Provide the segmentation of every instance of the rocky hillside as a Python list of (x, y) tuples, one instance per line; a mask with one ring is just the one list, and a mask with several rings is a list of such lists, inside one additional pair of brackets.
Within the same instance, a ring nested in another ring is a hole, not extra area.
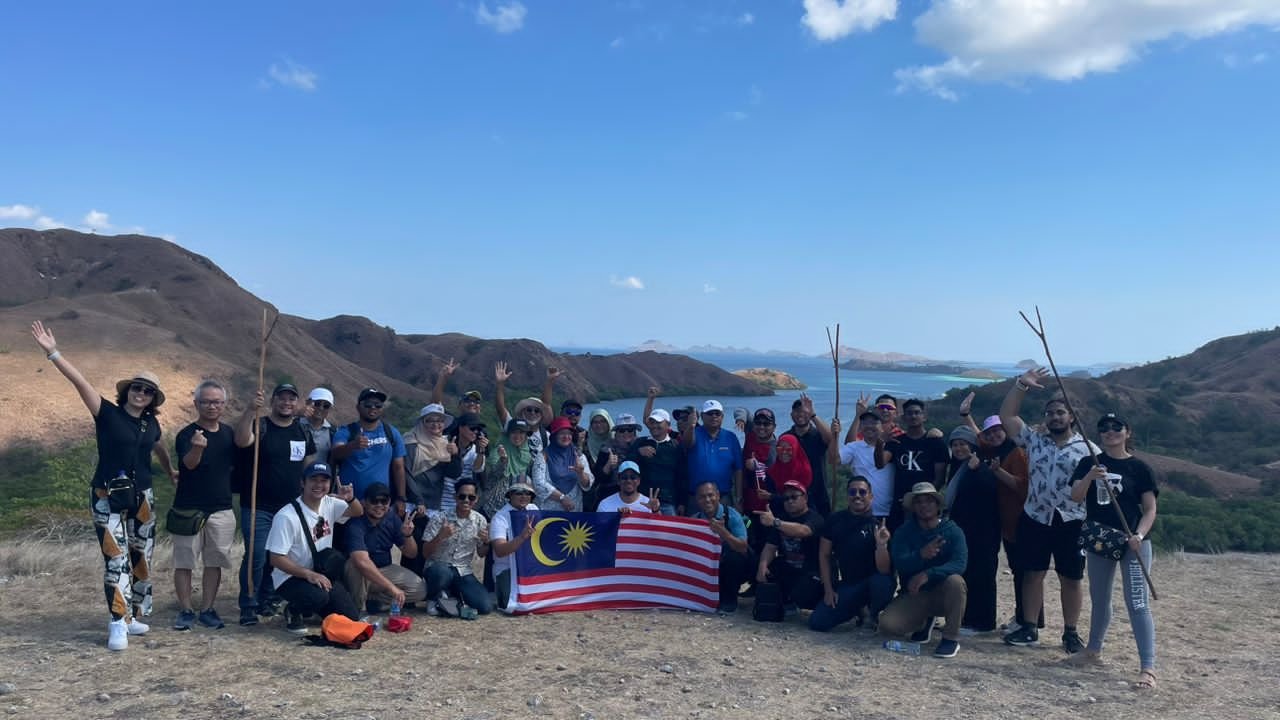
[[(183, 393), (207, 375), (229, 381), (237, 400), (257, 386), (258, 342), (264, 307), (273, 317), (276, 310), (240, 286), (209, 259), (161, 239), (139, 235), (101, 236), (65, 230), (0, 229), (0, 373), (5, 379), (0, 394), (0, 450), (19, 442), (62, 443), (89, 436), (92, 426), (77, 397), (29, 339), (29, 322), (40, 318), (53, 328), (60, 346), (95, 385), (110, 394), (115, 380), (144, 367), (158, 373), (172, 400), (166, 407), (166, 425), (173, 426), (192, 416)], [(305, 387), (321, 384), (334, 388), (344, 411), (360, 387), (374, 385), (385, 388), (403, 413), (426, 402), (440, 364), (451, 357), (462, 364), (446, 391), (452, 395), (474, 387), (492, 396), (494, 361), (503, 360), (513, 367), (512, 392), (540, 388), (548, 365), (559, 366), (566, 374), (556, 385), (556, 398), (571, 396), (586, 401), (630, 395), (641, 396), (653, 384), (672, 394), (688, 393), (725, 396), (769, 394), (762, 386), (689, 358), (648, 352), (608, 356), (561, 355), (532, 340), (486, 340), (461, 334), (401, 335), (368, 319), (344, 316), (319, 321), (283, 314), (272, 336), (267, 365), (267, 384), (287, 379)]]
[(734, 375), (748, 379), (775, 390), (799, 390), (806, 389), (806, 385), (793, 375), (782, 371), (770, 368), (752, 368), (732, 371)]

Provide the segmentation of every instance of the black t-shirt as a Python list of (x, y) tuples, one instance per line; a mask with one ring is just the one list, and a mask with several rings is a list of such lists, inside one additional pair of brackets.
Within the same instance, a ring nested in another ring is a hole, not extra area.
[(154, 446), (161, 438), (161, 428), (155, 416), (148, 413), (139, 418), (133, 417), (126, 411), (105, 398), (101, 398), (100, 410), (95, 419), (95, 431), (98, 454), (98, 462), (92, 482), (94, 487), (103, 487), (122, 472), (133, 478), (136, 490), (144, 490), (152, 487), (151, 456)]
[(945, 465), (949, 460), (949, 451), (945, 441), (939, 437), (932, 438), (925, 436), (914, 439), (903, 433), (885, 445), (885, 449), (891, 452), (894, 466), (894, 495), (889, 524), (892, 530), (901, 525), (904, 516), (901, 500), (911, 489), (914, 484), (922, 482), (937, 483), (935, 472), (935, 464), (940, 463)]
[(775, 545), (778, 549), (778, 560), (794, 568), (809, 571), (816, 575), (818, 571), (818, 556), (819, 542), (824, 526), (823, 518), (814, 509), (807, 509), (803, 515), (796, 517), (779, 516), (785, 522), (793, 522), (805, 524), (812, 530), (811, 536), (804, 538), (794, 538), (783, 535), (777, 528), (770, 528), (767, 543)]
[[(179, 482), (173, 503), (175, 508), (196, 509), (209, 513), (232, 509), (231, 475), (237, 451), (234, 440), (234, 428), (221, 422), (217, 431), (212, 432), (193, 423), (180, 430), (175, 440), (176, 455), (174, 460), (179, 470)], [(197, 429), (201, 429), (208, 443), (201, 455), (201, 460), (195, 469), (188, 469), (183, 459), (191, 449), (193, 436)]]
[[(305, 457), (316, 452), (315, 444), (305, 423), (295, 417), (289, 426), (281, 427), (265, 416), (259, 423), (263, 433), (259, 439), (259, 467), (257, 491), (257, 510), (274, 513), (300, 495), (302, 474), (305, 469)], [(248, 466), (248, 471), (242, 474), (250, 478), (253, 458), (251, 445), (246, 453), (241, 453), (238, 460)], [(250, 483), (245, 481), (241, 491), (240, 504), (244, 509), (250, 506)]]
[(798, 440), (806, 455), (812, 471), (812, 481), (808, 490), (809, 499), (817, 512), (825, 517), (830, 511), (830, 499), (826, 488), (827, 446), (816, 426), (810, 425), (810, 429), (803, 436), (797, 433), (794, 426), (783, 434), (795, 436)]
[(875, 560), (876, 545), (875, 534), (877, 519), (872, 515), (856, 515), (846, 509), (834, 513), (828, 516), (822, 535), (831, 542), (839, 569), (840, 581), (844, 583), (859, 582), (869, 577), (877, 571)]
[[(633, 443), (628, 452), (628, 459), (635, 461), (641, 469), (641, 493), (647, 496), (653, 488), (659, 490), (659, 501), (675, 504), (681, 504), (686, 500), (678, 475), (678, 469), (681, 463), (682, 456), (677, 439), (672, 435), (667, 442), (658, 443), (650, 437), (639, 438)], [(651, 447), (655, 449), (655, 454), (651, 457), (645, 457), (639, 453), (640, 448)]]
[[(1130, 529), (1135, 532), (1142, 513), (1141, 498), (1144, 492), (1151, 492), (1158, 496), (1159, 492), (1152, 469), (1144, 462), (1134, 457), (1119, 459), (1102, 454), (1100, 460), (1108, 472), (1120, 474), (1122, 478), (1116, 482), (1119, 486), (1113, 490), (1116, 502), (1123, 512)], [(1110, 505), (1098, 505), (1096, 483), (1089, 488), (1086, 500), (1086, 518), (1117, 529), (1122, 529), (1115, 511)], [(1091, 470), (1094, 464), (1092, 457), (1085, 457), (1078, 464), (1072, 478), (1073, 482), (1082, 478)]]

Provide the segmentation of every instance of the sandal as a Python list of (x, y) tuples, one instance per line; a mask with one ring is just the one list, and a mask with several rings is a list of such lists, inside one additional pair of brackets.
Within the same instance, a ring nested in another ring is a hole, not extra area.
[(1106, 664), (1100, 652), (1086, 649), (1078, 653), (1066, 656), (1061, 662), (1066, 665), (1078, 667), (1092, 666), (1101, 667)]
[(1139, 690), (1154, 690), (1157, 684), (1156, 675), (1151, 669), (1143, 669), (1140, 673), (1138, 680), (1133, 685), (1134, 689)]

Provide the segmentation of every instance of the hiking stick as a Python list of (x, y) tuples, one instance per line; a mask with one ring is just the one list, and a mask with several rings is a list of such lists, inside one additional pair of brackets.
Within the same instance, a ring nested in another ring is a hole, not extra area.
[[(840, 396), (839, 373), (839, 362), (840, 324), (836, 323), (835, 339), (833, 343), (830, 327), (826, 328), (830, 348), (832, 356), (835, 379), (835, 408), (833, 418), (839, 420)], [(835, 474), (832, 472), (832, 482), (829, 491), (831, 508), (835, 508), (837, 496), (836, 491)], [(838, 441), (833, 437), (833, 442)]]
[[(254, 421), (253, 461), (251, 479), (250, 516), (249, 541), (247, 550), (249, 566), (249, 570), (246, 574), (248, 581), (248, 594), (251, 599), (254, 595), (254, 575), (252, 570), (256, 528), (256, 493), (259, 471), (259, 445), (261, 437), (261, 433), (259, 409), (255, 408)], [(278, 312), (269, 329), (267, 323), (267, 310), (264, 306), (263, 312), (260, 348), (260, 358), (258, 378), (258, 393), (264, 392), (265, 359), (268, 339), (279, 319)]]
[[(1038, 306), (1035, 306), (1037, 321), (1034, 325), (1023, 311), (1018, 311), (1021, 317), (1041, 341), (1051, 370), (1061, 393), (1063, 402), (1085, 442), (1096, 467), (1102, 464), (1093, 444), (1089, 440), (1079, 416), (1071, 404), (1069, 396), (1052, 357)], [(1118, 503), (1108, 481), (1103, 484), (1117, 517), (1126, 536), (1132, 536), (1133, 533)], [(1159, 600), (1147, 567), (1140, 554), (1134, 553), (1150, 591), (1153, 600)]]

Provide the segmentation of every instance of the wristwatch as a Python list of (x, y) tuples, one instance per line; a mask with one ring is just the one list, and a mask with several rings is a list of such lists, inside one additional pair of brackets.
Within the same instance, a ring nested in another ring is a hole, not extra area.
[(774, 523), (773, 524), (773, 528), (779, 528), (780, 530), (780, 527), (783, 521), (780, 517), (775, 517)]

